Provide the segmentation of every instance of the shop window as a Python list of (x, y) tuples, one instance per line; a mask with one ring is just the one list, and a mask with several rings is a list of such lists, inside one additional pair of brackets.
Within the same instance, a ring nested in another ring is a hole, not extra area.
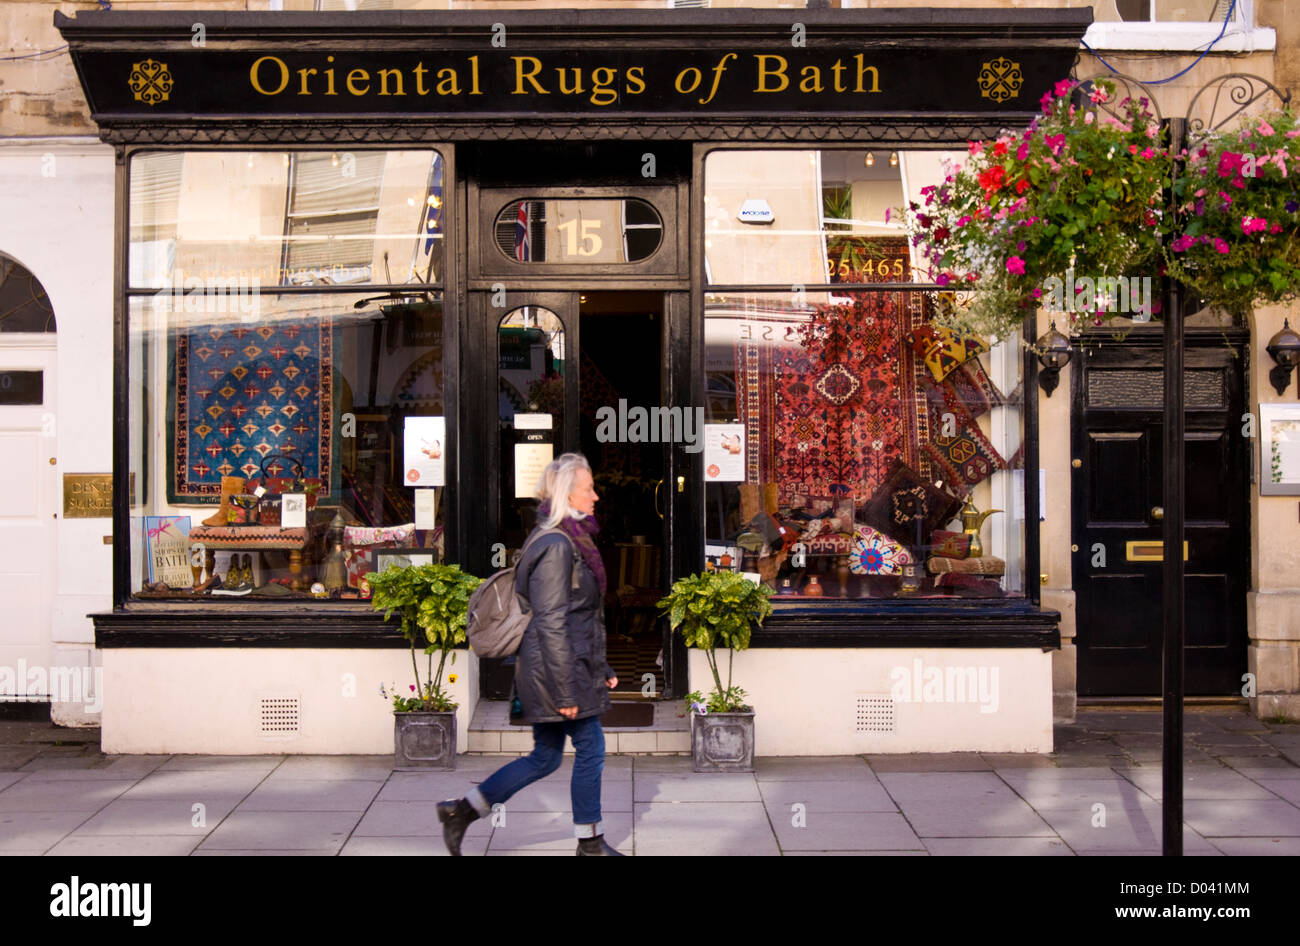
[(723, 151), (706, 158), (706, 247), (710, 285), (705, 294), (706, 482), (706, 567), (739, 570), (772, 587), (788, 607), (828, 599), (1003, 597), (1024, 595), (1024, 501), (1021, 353), (1018, 344), (946, 335), (934, 320), (940, 307), (961, 304), (954, 295), (925, 287), (897, 221), (897, 208), (935, 178), (941, 162), (931, 153), (838, 151)]
[[(171, 600), (346, 600), (366, 597), (362, 575), (393, 561), (437, 561), (444, 556), (448, 444), (442, 287), (435, 282), (401, 287), (439, 273), (441, 256), (441, 157), (428, 150), (344, 155), (336, 166), (331, 153), (183, 153), (138, 155), (131, 162), (130, 376), (131, 592), (138, 597)], [(335, 278), (349, 266), (378, 289), (365, 293)], [(320, 221), (329, 221), (332, 233), (321, 238)]]
[(643, 200), (626, 198), (604, 199), (577, 198), (573, 199), (530, 199), (514, 201), (503, 208), (496, 218), (494, 231), (498, 248), (510, 259), (528, 263), (630, 263), (650, 259), (663, 243), (663, 222), (655, 208)]

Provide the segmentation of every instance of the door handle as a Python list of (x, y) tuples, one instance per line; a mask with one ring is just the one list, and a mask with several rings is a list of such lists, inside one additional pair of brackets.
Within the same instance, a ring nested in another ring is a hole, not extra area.
[(653, 503), (655, 514), (662, 520), (665, 518), (663, 513), (659, 511), (658, 499), (659, 491), (663, 484), (663, 479), (661, 478), (656, 481), (654, 492)]
[(1151, 515), (1154, 520), (1159, 521), (1163, 520), (1164, 516), (1164, 512), (1163, 508), (1159, 506), (1154, 506), (1151, 511)]

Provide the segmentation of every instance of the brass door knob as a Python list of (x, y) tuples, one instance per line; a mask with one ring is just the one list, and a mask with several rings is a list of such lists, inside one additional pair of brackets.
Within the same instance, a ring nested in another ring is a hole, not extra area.
[(1076, 458), (1071, 461), (1072, 468), (1076, 469), (1080, 469), (1082, 466), (1082, 461)]
[(1159, 506), (1152, 507), (1151, 513), (1152, 517), (1157, 521), (1163, 520), (1164, 516), (1164, 512), (1163, 508)]

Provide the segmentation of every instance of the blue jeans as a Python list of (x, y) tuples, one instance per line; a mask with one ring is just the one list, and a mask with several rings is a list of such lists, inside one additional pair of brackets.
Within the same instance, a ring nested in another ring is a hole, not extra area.
[(580, 838), (601, 835), (601, 780), (605, 751), (605, 743), (599, 717), (594, 715), (583, 719), (533, 724), (534, 748), (532, 752), (499, 768), (465, 797), (485, 817), (493, 805), (504, 802), (524, 787), (556, 771), (562, 763), (565, 736), (570, 737), (576, 750), (571, 785), (571, 795), (574, 824), (579, 827), (575, 832)]

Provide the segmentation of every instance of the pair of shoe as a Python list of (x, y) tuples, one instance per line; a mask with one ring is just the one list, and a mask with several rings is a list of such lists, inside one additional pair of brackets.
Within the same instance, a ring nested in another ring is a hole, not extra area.
[(232, 554), (230, 564), (224, 583), (224, 587), (229, 590), (240, 590), (253, 587), (254, 580), (251, 558), (251, 554)]
[[(460, 846), (464, 835), (469, 825), (480, 817), (479, 812), (464, 798), (439, 802), (436, 807), (438, 817), (443, 826), (445, 843), (451, 856), (461, 856)], [(579, 839), (576, 856), (624, 856), (606, 843), (602, 834), (591, 838)]]

